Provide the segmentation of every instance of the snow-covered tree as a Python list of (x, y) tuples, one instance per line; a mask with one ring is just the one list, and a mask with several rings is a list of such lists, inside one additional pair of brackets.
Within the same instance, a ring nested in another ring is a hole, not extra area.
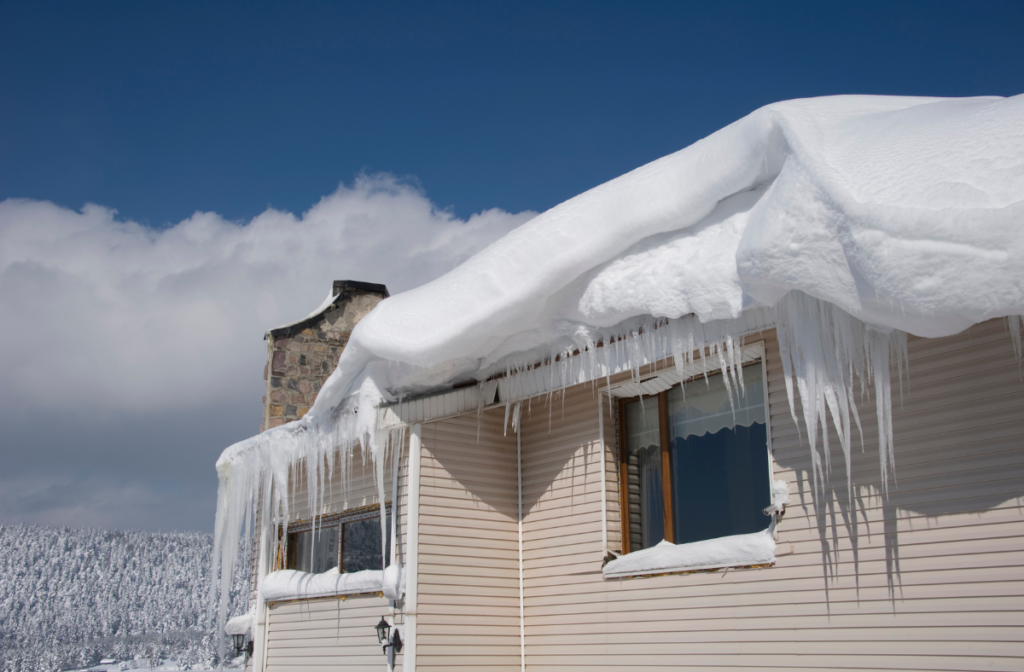
[[(87, 667), (109, 657), (117, 660), (175, 658), (196, 669), (215, 666), (218, 637), (210, 610), (209, 597), (212, 535), (197, 533), (157, 533), (12, 525), (0, 525), (0, 669), (4, 672), (46, 672)], [(248, 553), (241, 547), (231, 598), (231, 614), (248, 610)]]

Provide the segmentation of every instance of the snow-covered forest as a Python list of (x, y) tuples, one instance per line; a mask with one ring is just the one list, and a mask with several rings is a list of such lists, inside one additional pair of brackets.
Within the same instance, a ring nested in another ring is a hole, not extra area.
[[(101, 659), (140, 660), (176, 659), (182, 669), (212, 667), (218, 663), (214, 619), (209, 612), (209, 576), (213, 546), (212, 535), (192, 532), (160, 533), (61, 528), (20, 525), (0, 525), (0, 669), (4, 672), (28, 672), (79, 669), (98, 663)], [(247, 562), (242, 557), (235, 574), (229, 613), (238, 614), (248, 609)]]

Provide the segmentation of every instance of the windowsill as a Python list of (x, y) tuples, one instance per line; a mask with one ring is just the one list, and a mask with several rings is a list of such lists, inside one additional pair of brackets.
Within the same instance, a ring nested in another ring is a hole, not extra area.
[(384, 579), (382, 570), (367, 570), (351, 573), (340, 573), (336, 567), (319, 574), (316, 574), (294, 570), (279, 570), (266, 575), (260, 585), (260, 595), (268, 602), (382, 592)]
[(709, 540), (677, 545), (664, 541), (651, 548), (633, 552), (607, 563), (603, 569), (604, 578), (609, 579), (684, 572), (691, 572), (740, 567), (770, 566), (775, 563), (775, 542), (768, 528), (761, 532), (723, 537)]

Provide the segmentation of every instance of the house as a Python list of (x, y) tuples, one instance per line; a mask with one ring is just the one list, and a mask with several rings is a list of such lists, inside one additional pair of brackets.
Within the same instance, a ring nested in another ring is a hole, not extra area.
[[(1024, 97), (951, 100), (857, 96), (792, 101), (763, 108), (695, 145), (594, 189), (540, 216), (432, 284), (382, 301), (361, 323), (307, 416), (226, 449), (220, 460), (217, 544), (229, 550), (248, 516), (257, 516), (257, 596), (251, 617), (253, 669), (556, 670), (637, 669), (1019, 669), (1024, 649), (1024, 379), (1021, 360), (1024, 230)], [(221, 576), (230, 576), (232, 554), (222, 553)], [(375, 627), (383, 621), (392, 634), (381, 645)]]

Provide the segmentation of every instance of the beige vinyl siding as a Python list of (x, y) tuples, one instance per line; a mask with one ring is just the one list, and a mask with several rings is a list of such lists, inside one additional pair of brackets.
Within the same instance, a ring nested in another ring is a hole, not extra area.
[(519, 645), (517, 537), (518, 521), (516, 447), (515, 434), (503, 435), (504, 410), (484, 412), (478, 423), (476, 413), (423, 425), (421, 481), (417, 663), (418, 670), (519, 670)]
[(818, 497), (813, 491), (806, 429), (793, 426), (774, 334), (765, 333), (774, 477), (791, 482), (791, 503), (780, 527), (776, 567), (606, 581), (601, 577), (600, 477), (607, 479), (611, 546), (618, 544), (618, 500), (614, 424), (605, 405), (605, 469), (597, 463), (597, 410), (592, 385), (577, 386), (553, 402), (551, 426), (543, 402), (534, 401), (532, 417), (524, 423), (524, 552), (527, 669), (533, 671), (668, 668), (763, 669), (1024, 670), (1024, 383), (1003, 320), (993, 320), (949, 339), (909, 339), (910, 379), (901, 399), (896, 379), (893, 392), (896, 472), (888, 501), (881, 496), (874, 400), (865, 397), (859, 405), (866, 449), (855, 432), (852, 459), (854, 504), (849, 501), (844, 460), (832, 432), (832, 471)]
[(388, 601), (381, 596), (350, 596), (345, 600), (333, 598), (274, 603), (269, 610), (269, 635), (267, 643), (267, 669), (276, 672), (333, 672), (340, 670), (355, 672), (378, 672), (385, 667), (385, 658), (373, 628), (388, 611)]

